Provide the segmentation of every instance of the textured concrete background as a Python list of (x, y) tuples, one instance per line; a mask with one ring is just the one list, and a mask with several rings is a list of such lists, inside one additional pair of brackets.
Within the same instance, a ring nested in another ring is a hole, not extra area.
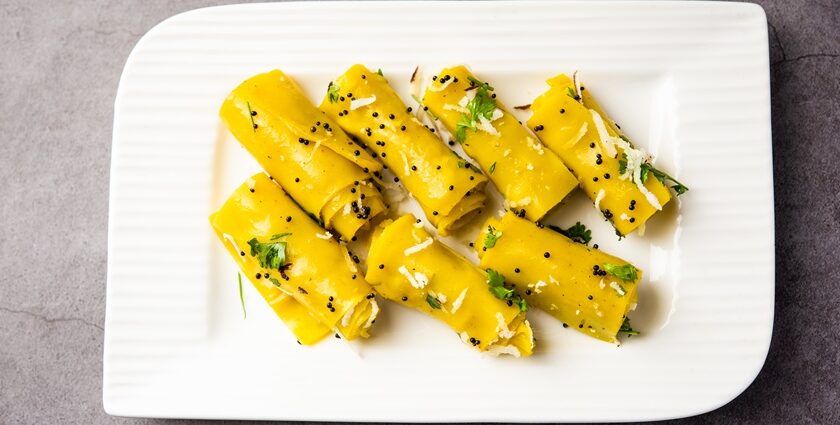
[[(113, 103), (120, 73), (129, 52), (143, 33), (172, 14), (224, 1), (181, 1), (43, 2), (1, 0), (0, 11), (0, 200), (0, 423), (156, 424), (182, 422), (112, 418), (102, 412), (101, 393), (109, 166)], [(713, 413), (679, 422), (690, 423), (840, 423), (840, 267), (836, 267), (840, 248), (840, 60), (840, 0), (762, 0), (770, 22), (777, 263), (776, 320), (771, 349), (764, 370), (741, 397)]]

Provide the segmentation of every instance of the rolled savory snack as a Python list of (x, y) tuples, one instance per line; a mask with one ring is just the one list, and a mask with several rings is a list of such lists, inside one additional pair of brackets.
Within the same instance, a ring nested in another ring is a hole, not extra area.
[(220, 114), (227, 127), (268, 173), (309, 213), (320, 220), (324, 226), (337, 232), (347, 241), (376, 216), (384, 212), (386, 207), (378, 190), (371, 182), (369, 173), (381, 171), (382, 165), (348, 137), (336, 124), (313, 105), (294, 81), (278, 69), (250, 78), (234, 89), (223, 103)]
[(303, 344), (313, 344), (331, 332), (336, 332), (348, 340), (369, 336), (368, 331), (379, 311), (372, 289), (364, 279), (349, 256), (347, 249), (309, 217), (283, 190), (265, 174), (260, 173), (252, 177), (235, 191), (220, 209), (209, 218), (214, 230), (243, 273), (249, 278), (260, 293)]
[(483, 208), (486, 196), (482, 189), (486, 183), (486, 178), (451, 151), (432, 131), (416, 119), (381, 74), (369, 70), (361, 65), (354, 65), (336, 80), (330, 83), (327, 94), (320, 107), (348, 133), (353, 135), (374, 152), (420, 204), (430, 222), (444, 235), (464, 225)]
[(596, 102), (587, 89), (572, 78), (562, 74), (547, 81), (550, 88), (533, 102), (529, 108), (534, 112), (528, 123), (548, 148), (556, 153), (573, 171), (583, 189), (602, 213), (613, 225), (620, 236), (627, 235), (641, 226), (671, 199), (667, 183), (679, 195), (689, 189), (653, 166), (651, 157), (633, 145), (629, 140)]
[(556, 231), (517, 217), (508, 211), (501, 219), (492, 218), (487, 222), (474, 245), (480, 257), (480, 266), (504, 275), (528, 304), (540, 308), (563, 323), (585, 334), (607, 342), (616, 342), (619, 332), (633, 333), (626, 316), (630, 310), (634, 309), (637, 301), (637, 289), (643, 273), (627, 261), (573, 241)]
[(515, 302), (511, 299), (499, 299), (493, 288), (499, 284), (486, 273), (432, 237), (412, 215), (406, 215), (392, 222), (384, 222), (375, 232), (368, 258), (367, 279), (383, 297), (428, 314), (449, 325), (459, 336), (463, 342), (481, 351), (518, 356), (527, 356), (532, 353), (534, 342), (532, 331), (525, 315), (526, 306), (523, 301)]
[(539, 220), (578, 186), (578, 181), (554, 153), (544, 148), (541, 142), (508, 111), (496, 97), (493, 87), (479, 80), (463, 65), (441, 70), (434, 78), (424, 94), (423, 103), (434, 114), (462, 145), (465, 153), (476, 161), (506, 200), (505, 205), (533, 221)]

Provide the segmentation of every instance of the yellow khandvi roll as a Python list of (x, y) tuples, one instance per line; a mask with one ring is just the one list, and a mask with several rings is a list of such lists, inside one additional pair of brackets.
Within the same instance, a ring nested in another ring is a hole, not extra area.
[(527, 122), (549, 149), (557, 153), (574, 172), (581, 186), (605, 217), (610, 220), (620, 236), (629, 234), (642, 225), (672, 198), (664, 182), (671, 181), (672, 187), (678, 195), (689, 189), (654, 167), (649, 156), (633, 146), (617, 125), (609, 118), (586, 89), (567, 76), (562, 74), (548, 80), (550, 88), (532, 103), (533, 116)]
[(221, 208), (210, 217), (211, 224), (222, 242), (245, 274), (275, 311), (293, 331), (301, 343), (312, 345), (332, 330), (349, 340), (368, 336), (368, 330), (379, 312), (372, 289), (357, 270), (346, 249), (314, 221), (276, 184), (261, 173), (254, 176), (236, 190)]
[(492, 218), (486, 223), (475, 244), (482, 268), (492, 269), (506, 277), (529, 304), (544, 310), (567, 326), (604, 341), (616, 342), (619, 331), (633, 332), (625, 315), (636, 306), (637, 298), (637, 288), (642, 277), (642, 272), (626, 261), (579, 243), (574, 242), (557, 232), (507, 213), (500, 219)]
[(578, 181), (555, 154), (547, 149), (511, 114), (504, 107), (493, 92), (493, 87), (478, 80), (464, 65), (442, 70), (433, 80), (424, 95), (423, 102), (463, 146), (464, 152), (478, 163), (506, 200), (506, 206), (533, 221), (539, 220), (578, 186)]
[(276, 70), (249, 78), (233, 91), (223, 103), (220, 114), (230, 131), (272, 177), (308, 212), (321, 220), (327, 228), (335, 230), (346, 240), (350, 239), (374, 217), (385, 211), (386, 207), (376, 187), (371, 183), (369, 173), (381, 170), (381, 164), (354, 142), (308, 100), (298, 85), (281, 71)]
[(527, 356), (532, 353), (534, 343), (532, 331), (523, 310), (519, 305), (499, 299), (492, 293), (488, 284), (488, 275), (467, 260), (436, 240), (418, 224), (413, 216), (407, 215), (395, 221), (383, 223), (375, 232), (368, 258), (367, 279), (381, 295), (388, 299), (428, 314), (449, 325), (460, 337), (463, 342), (481, 351)]
[(370, 71), (362, 65), (354, 65), (329, 86), (327, 95), (320, 107), (348, 133), (353, 135), (379, 156), (420, 204), (430, 222), (444, 235), (462, 226), (479, 213), (485, 202), (486, 196), (482, 190), (487, 181), (483, 175), (469, 167), (426, 127), (411, 114), (411, 108), (407, 108), (382, 75)]

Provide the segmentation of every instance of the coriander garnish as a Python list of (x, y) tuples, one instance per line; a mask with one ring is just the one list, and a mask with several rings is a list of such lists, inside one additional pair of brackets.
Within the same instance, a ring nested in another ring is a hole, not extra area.
[[(669, 175), (659, 170), (649, 163), (646, 162), (640, 165), (640, 180), (642, 184), (646, 183), (647, 179), (651, 174), (661, 182), (666, 185), (669, 185), (669, 181), (674, 184), (669, 187), (673, 189), (678, 196), (683, 194), (690, 189)], [(623, 175), (627, 170), (627, 166), (628, 162), (626, 153), (623, 153), (621, 159), (619, 159), (619, 173)], [(629, 141), (625, 136), (620, 136), (621, 138), (629, 143)]]
[(426, 300), (429, 305), (434, 309), (441, 309), (441, 304), (439, 300), (435, 297), (434, 298), (431, 294), (427, 294)]
[(488, 171), (489, 174), (493, 174), (496, 168), (496, 162), (493, 162), (489, 168)]
[(340, 88), (340, 87), (331, 81), (328, 85), (328, 98), (330, 102), (331, 103), (335, 103), (339, 101), (340, 93), (339, 94)]
[(585, 225), (578, 222), (576, 224), (567, 229), (563, 229), (557, 226), (551, 225), (547, 226), (551, 229), (567, 237), (573, 241), (579, 243), (586, 245), (591, 241), (591, 230), (587, 229)]
[(617, 265), (606, 263), (601, 267), (604, 271), (625, 281), (635, 281), (638, 276), (638, 270), (631, 264)]
[(568, 96), (574, 100), (579, 102), (580, 100), (580, 96), (577, 95), (575, 91), (571, 87), (567, 87), (567, 96)]
[[(261, 243), (255, 237), (247, 242), (251, 248), (250, 255), (258, 259), (261, 267), (274, 270), (284, 271), (284, 266), (286, 262), (286, 252), (287, 242), (283, 241)], [(277, 234), (272, 236), (270, 240), (274, 241), (290, 235), (290, 233)]]
[(244, 299), (243, 289), (242, 282), (242, 277), (241, 273), (237, 273), (238, 283), (238, 290), (240, 301), (241, 306), (243, 313), (243, 318), (247, 318), (247, 314)]
[(487, 269), (487, 278), (486, 282), (488, 283), (490, 292), (496, 297), (502, 300), (508, 301), (510, 305), (514, 303), (518, 305), (520, 311), (525, 312), (528, 310), (527, 302), (513, 290), (504, 286), (505, 281), (503, 275), (492, 269)]
[(497, 230), (492, 226), (488, 225), (488, 229), (484, 241), (484, 248), (489, 249), (494, 247), (498, 239), (502, 237), (502, 232)]
[(629, 336), (640, 335), (640, 331), (634, 330), (631, 326), (629, 318), (625, 317), (625, 318), (619, 330), (619, 333), (624, 333), (628, 335)]
[(490, 94), (494, 90), (492, 86), (473, 77), (469, 76), (468, 78), (472, 85), (467, 90), (477, 89), (475, 95), (466, 105), (467, 112), (462, 114), (456, 126), (456, 140), (462, 143), (465, 141), (467, 130), (477, 131), (479, 123), (483, 120), (490, 121), (496, 108), (496, 101)]
[(379, 68), (376, 73), (379, 75), (384, 77), (384, 75), (381, 69), (382, 68)]
[(652, 165), (648, 163), (641, 164), (641, 170), (640, 177), (644, 185), (645, 181), (650, 173), (661, 182), (667, 185), (667, 180), (674, 184), (670, 186), (678, 196), (688, 191), (688, 187), (684, 185), (669, 175), (657, 169)]

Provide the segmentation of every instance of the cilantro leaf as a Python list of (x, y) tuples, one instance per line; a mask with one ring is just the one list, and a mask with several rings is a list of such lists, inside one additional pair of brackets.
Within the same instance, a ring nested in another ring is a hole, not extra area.
[(242, 277), (241, 273), (237, 273), (238, 283), (238, 290), (240, 301), (241, 306), (243, 313), (243, 318), (247, 318), (247, 313), (246, 311), (244, 297), (242, 283)]
[(381, 69), (382, 68), (379, 68), (376, 73), (379, 75), (384, 77), (384, 75)]
[(646, 183), (649, 174), (652, 168), (653, 168), (651, 164), (647, 163), (643, 163), (640, 167), (640, 180), (642, 184)]
[[(642, 170), (643, 174), (651, 174), (658, 179), (662, 183), (667, 185), (669, 181), (674, 184), (670, 186), (675, 192), (678, 196), (683, 194), (690, 189), (669, 175), (657, 169), (652, 165), (647, 163), (642, 165)], [(643, 177), (642, 179), (643, 183), (647, 177)], [(648, 171), (644, 172), (647, 167)]]
[(467, 130), (478, 131), (478, 125), (482, 119), (490, 120), (497, 107), (496, 102), (491, 93), (494, 89), (492, 86), (469, 75), (471, 85), (467, 90), (476, 90), (476, 94), (466, 105), (467, 112), (462, 113), (456, 127), (455, 135), (457, 140), (462, 143), (465, 141)]
[(434, 298), (431, 294), (427, 294), (426, 300), (429, 305), (434, 309), (441, 309), (441, 304), (439, 300), (435, 297)]
[(625, 281), (635, 281), (638, 276), (638, 270), (631, 264), (617, 265), (606, 263), (601, 267), (604, 271)]
[(624, 333), (628, 335), (629, 336), (640, 335), (640, 331), (634, 330), (631, 326), (629, 318), (625, 317), (625, 318), (619, 330), (619, 333)]
[(556, 231), (572, 240), (572, 241), (586, 245), (591, 241), (591, 230), (587, 229), (585, 225), (581, 224), (580, 222), (576, 222), (576, 224), (567, 229), (563, 229), (553, 225), (549, 225), (549, 228)]
[(580, 100), (580, 98), (576, 93), (571, 87), (567, 87), (567, 96), (568, 96), (574, 100), (579, 102)]
[(502, 237), (502, 232), (497, 230), (493, 226), (488, 225), (488, 231), (485, 237), (484, 242), (484, 247), (487, 249), (494, 247), (498, 239)]
[(339, 95), (340, 88), (339, 86), (335, 84), (331, 81), (328, 86), (328, 98), (330, 102), (331, 103), (335, 103), (339, 101), (340, 93)]
[(619, 161), (619, 174), (621, 175), (625, 174), (627, 167), (628, 162), (626, 153), (622, 153), (622, 157)]
[(476, 78), (472, 76), (467, 76), (468, 79), (474, 87), (483, 87), (490, 91), (494, 91), (494, 89), (492, 86), (485, 82), (483, 82)]
[(490, 174), (493, 174), (496, 168), (496, 162), (492, 163), (488, 170), (489, 175)]
[[(286, 252), (287, 242), (283, 241), (261, 243), (255, 237), (247, 242), (251, 248), (250, 255), (258, 260), (261, 267), (274, 270), (282, 271), (283, 267), (286, 262)], [(272, 240), (278, 239), (290, 235), (289, 233), (273, 235)]]
[(508, 288), (504, 286), (505, 281), (503, 275), (492, 269), (487, 269), (487, 283), (490, 291), (496, 298), (517, 304), (521, 312), (526, 312), (528, 308), (527, 302), (511, 288)]
[(493, 269), (486, 269), (488, 275), (487, 280), (488, 285), (492, 288), (503, 287), (505, 281), (503, 276), (499, 273)]
[[(669, 186), (673, 189), (678, 196), (683, 194), (690, 189), (669, 175), (657, 169), (651, 164), (646, 162), (640, 165), (640, 180), (642, 184), (645, 184), (649, 176), (652, 175), (662, 183), (666, 185), (670, 182), (674, 184)], [(622, 157), (619, 161), (619, 174), (625, 174), (627, 167), (627, 155), (622, 153)], [(620, 136), (622, 139), (627, 140), (625, 136)]]

